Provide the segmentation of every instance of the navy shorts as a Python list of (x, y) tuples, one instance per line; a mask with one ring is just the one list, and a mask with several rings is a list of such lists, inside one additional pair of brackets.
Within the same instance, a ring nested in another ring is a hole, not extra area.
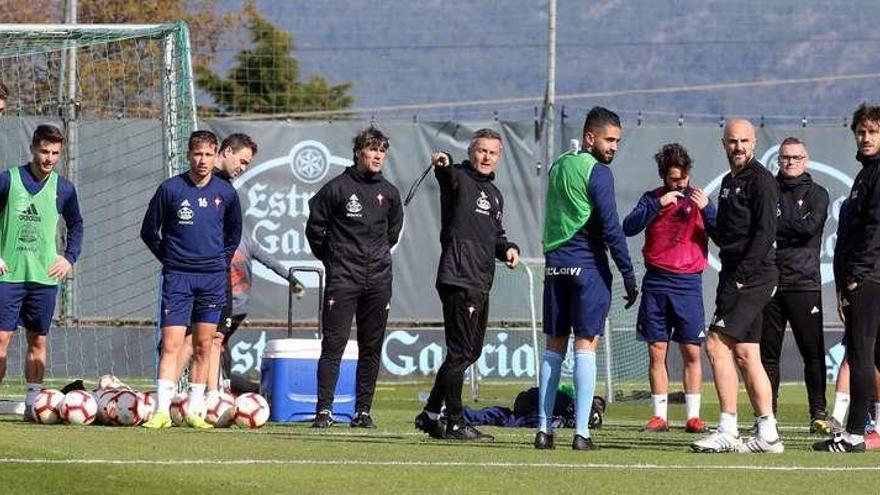
[(651, 343), (656, 342), (667, 342), (671, 340), (680, 343), (699, 344), (705, 340), (706, 330), (702, 293), (672, 293), (665, 291), (645, 290), (642, 295), (639, 309), (637, 327), (637, 340)]
[(543, 332), (548, 335), (558, 337), (566, 337), (573, 331), (576, 337), (587, 337), (602, 336), (606, 318), (610, 309), (611, 297), (611, 271), (600, 271), (593, 268), (565, 267), (546, 267), (543, 298)]
[(170, 272), (162, 274), (161, 289), (161, 327), (174, 326), (188, 326), (195, 323), (203, 323), (218, 324), (227, 295), (228, 276), (226, 272), (210, 273), (189, 273)]
[(54, 312), (58, 286), (30, 283), (0, 282), (0, 330), (13, 331), (22, 326), (29, 331), (35, 332), (41, 335), (46, 335), (50, 328)]

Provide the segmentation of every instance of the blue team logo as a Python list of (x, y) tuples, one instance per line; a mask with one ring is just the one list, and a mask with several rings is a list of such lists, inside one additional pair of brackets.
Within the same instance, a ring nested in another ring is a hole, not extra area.
[[(841, 205), (849, 193), (854, 180), (848, 175), (832, 165), (811, 160), (807, 166), (807, 170), (816, 182), (828, 190), (830, 199), (828, 215), (824, 230), (820, 253), (822, 282), (824, 284), (833, 282), (833, 256), (836, 239), (837, 224)], [(758, 160), (775, 176), (779, 170), (777, 157), (780, 146), (776, 145), (767, 150)], [(719, 188), (726, 171), (713, 179), (705, 188), (705, 193), (711, 197)], [(721, 264), (715, 253), (709, 252), (709, 265), (716, 270), (720, 272)], [(723, 198), (728, 197), (729, 191), (721, 190), (719, 196)], [(739, 193), (738, 189), (733, 193)]]

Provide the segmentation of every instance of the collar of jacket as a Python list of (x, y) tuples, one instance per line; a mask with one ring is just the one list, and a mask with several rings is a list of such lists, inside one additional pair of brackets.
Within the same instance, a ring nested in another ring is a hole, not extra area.
[(734, 177), (739, 176), (745, 173), (752, 173), (754, 172), (753, 168), (763, 168), (763, 166), (758, 160), (753, 157), (749, 162), (738, 171), (730, 174)]
[(776, 177), (778, 183), (781, 189), (788, 190), (796, 188), (800, 186), (808, 185), (812, 183), (812, 179), (809, 173), (805, 172), (798, 176), (793, 178), (785, 177), (780, 170)]
[(494, 172), (487, 175), (481, 173), (477, 171), (469, 160), (466, 160), (461, 163), (460, 167), (470, 176), (476, 180), (483, 182), (489, 182), (494, 180), (495, 176)]
[(866, 157), (860, 153), (857, 153), (856, 158), (864, 167), (880, 164), (880, 153), (870, 157)]
[(382, 178), (381, 172), (375, 173), (363, 172), (358, 169), (356, 165), (351, 165), (346, 169), (345, 173), (352, 177), (355, 181), (359, 182), (368, 183), (372, 183), (381, 182)]
[(226, 173), (224, 169), (215, 168), (213, 172), (213, 175), (231, 183), (232, 181), (231, 177)]

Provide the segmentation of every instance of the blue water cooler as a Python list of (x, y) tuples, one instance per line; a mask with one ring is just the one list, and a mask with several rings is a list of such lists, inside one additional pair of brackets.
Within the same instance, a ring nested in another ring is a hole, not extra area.
[[(270, 420), (276, 422), (289, 422), (310, 421), (314, 419), (317, 400), (317, 366), (321, 350), (321, 341), (316, 339), (297, 339), (289, 338), (268, 341), (262, 357), (261, 393), (270, 403)], [(350, 420), (354, 417), (356, 371), (358, 355), (357, 341), (348, 341), (341, 362), (333, 406), (333, 414), (336, 421)]]

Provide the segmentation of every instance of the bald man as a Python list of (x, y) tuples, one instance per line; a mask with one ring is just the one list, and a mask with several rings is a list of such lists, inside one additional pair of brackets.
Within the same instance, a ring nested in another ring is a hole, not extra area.
[[(784, 449), (778, 433), (773, 413), (771, 384), (762, 365), (759, 346), (763, 321), (762, 312), (776, 290), (778, 273), (775, 262), (775, 249), (778, 191), (774, 177), (754, 156), (756, 137), (753, 125), (744, 119), (734, 119), (725, 127), (722, 142), (731, 171), (722, 180), (718, 203), (716, 231), (712, 233), (713, 240), (719, 247), (719, 255), (722, 265), (716, 295), (716, 308), (706, 341), (706, 349), (712, 368), (721, 411), (718, 430), (691, 445), (696, 452), (782, 453)], [(737, 426), (737, 399), (738, 387), (737, 366), (743, 376), (748, 394), (758, 420), (758, 435), (744, 442), (740, 439)]]

